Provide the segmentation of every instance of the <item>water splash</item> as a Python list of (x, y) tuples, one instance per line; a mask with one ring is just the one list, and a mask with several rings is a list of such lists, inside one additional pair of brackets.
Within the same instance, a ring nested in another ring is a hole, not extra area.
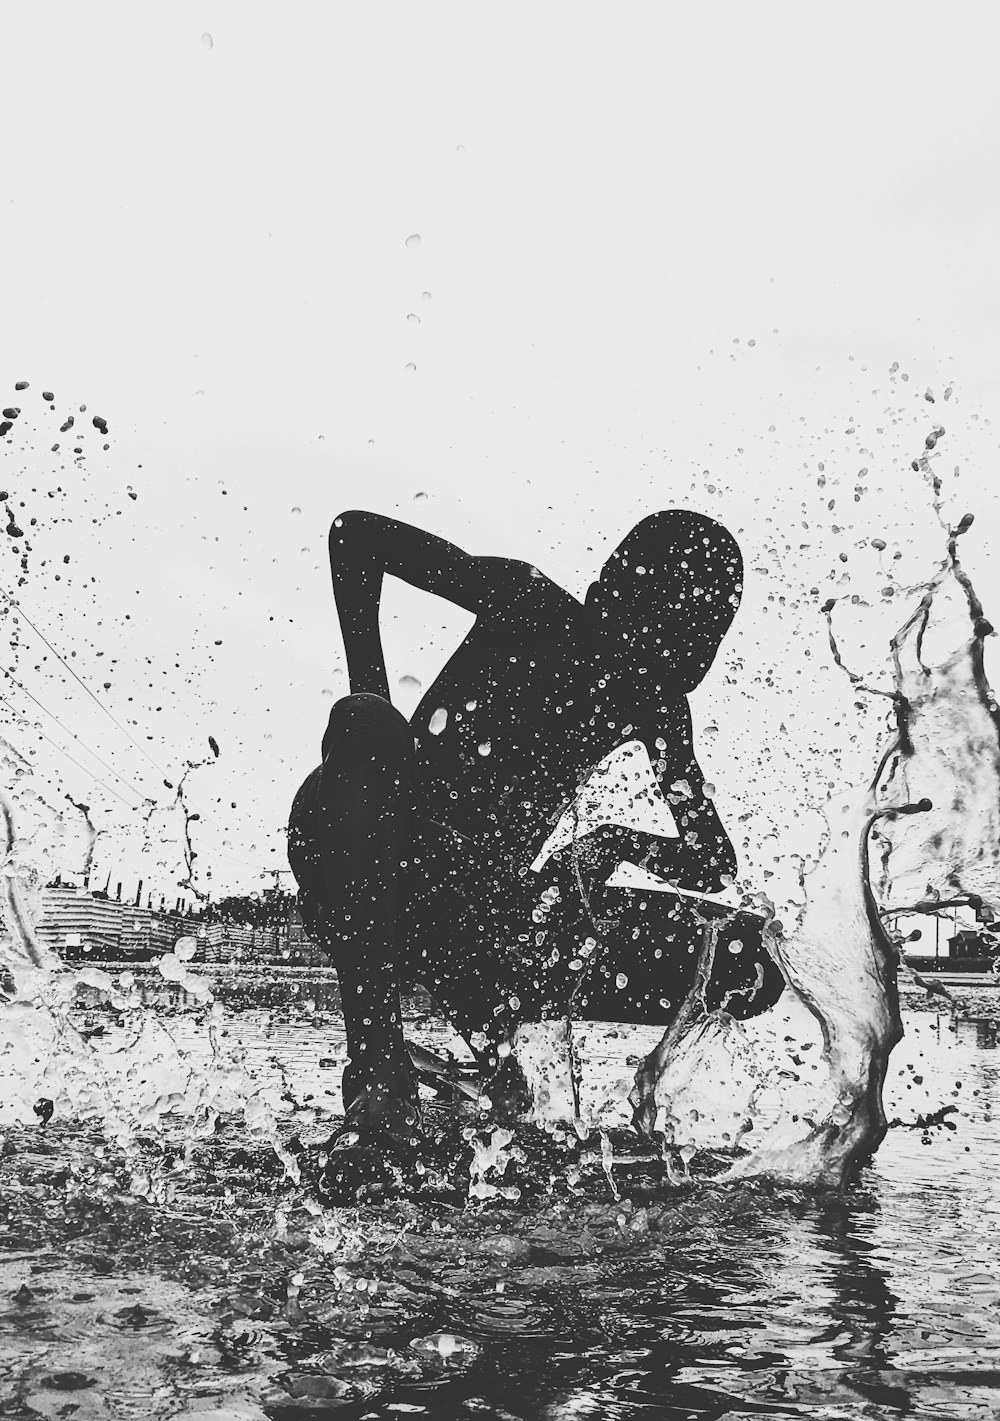
[[(886, 791), (907, 798), (926, 796), (931, 802), (926, 813), (900, 833), (888, 826), (876, 836), (882, 859), (878, 890), (884, 916), (904, 912), (932, 912), (945, 905), (969, 905), (987, 922), (1000, 908), (1000, 715), (984, 669), (984, 639), (994, 631), (957, 556), (957, 540), (972, 524), (967, 516), (950, 535), (947, 560), (925, 591), (919, 606), (893, 640), (894, 678), (900, 713), (899, 745), (886, 773)], [(927, 664), (942, 644), (946, 649), (937, 664)]]
[(34, 789), (30, 763), (5, 740), (0, 740), (0, 816), (3, 822), (3, 879), (0, 894), (4, 932), (0, 942), (0, 964), (6, 967), (15, 985), (25, 970), (48, 972), (59, 968), (58, 960), (40, 944), (34, 927), (54, 845), (62, 827), (61, 816), (51, 811)]
[(84, 884), (89, 885), (92, 872), (94, 859), (98, 836), (98, 832), (90, 816), (90, 805), (76, 801), (66, 792), (65, 798), (83, 817), (85, 827), (86, 839), (83, 862), (81, 870)]
[(515, 1161), (524, 1161), (525, 1155), (515, 1143), (514, 1130), (504, 1127), (496, 1127), (486, 1133), (471, 1132), (470, 1139), (474, 1154), (469, 1166), (470, 1180), (468, 1195), (471, 1200), (504, 1199), (515, 1203), (521, 1196), (521, 1190), (517, 1184), (503, 1182), (509, 1165)]
[(218, 757), (218, 746), (210, 736), (213, 757), (200, 760), (188, 760), (176, 786), (170, 780), (163, 783), (174, 792), (174, 799), (165, 805), (151, 799), (146, 801), (143, 822), (144, 852), (151, 855), (155, 870), (176, 875), (177, 886), (190, 892), (201, 902), (207, 901), (208, 893), (197, 881), (196, 870), (197, 851), (192, 842), (192, 827), (202, 819), (201, 812), (191, 808), (185, 797), (185, 785), (191, 772), (213, 764)]
[[(44, 1118), (97, 1124), (107, 1140), (129, 1160), (139, 1160), (151, 1132), (165, 1145), (165, 1126), (183, 1148), (213, 1132), (220, 1115), (241, 1112), (252, 1142), (274, 1150), (293, 1179), (298, 1179), (298, 1164), (281, 1142), (278, 1127), (280, 1093), (255, 1081), (220, 1040), (222, 1013), (203, 977), (191, 970), (192, 940), (183, 938), (158, 963), (160, 974), (189, 993), (207, 1037), (208, 1053), (188, 1050), (162, 1019), (145, 1007), (131, 972), (111, 974), (94, 966), (71, 968), (40, 940), (36, 927), (43, 909), (43, 889), (66, 865), (78, 846), (61, 810), (54, 809), (34, 787), (31, 764), (0, 739), (0, 809), (5, 837), (1, 899), (4, 932), (0, 936), (0, 1027), (5, 1045), (0, 1062), (0, 1128), (37, 1123), (39, 1102), (45, 1102)], [(121, 1017), (126, 1043), (110, 1050), (88, 1039), (75, 1023), (82, 1002), (105, 1004)], [(136, 1193), (158, 1201), (160, 1195), (155, 1168), (136, 1166)], [(184, 861), (191, 877), (192, 861), (182, 780), (175, 803), (184, 818)], [(87, 863), (94, 847), (88, 838)]]
[[(824, 1072), (814, 1084), (813, 1108), (799, 1112), (799, 1136), (791, 1128), (787, 1103), (726, 1177), (770, 1176), (805, 1186), (843, 1187), (880, 1145), (887, 1127), (882, 1097), (889, 1057), (902, 1035), (897, 979), (900, 943), (886, 922), (899, 912), (931, 912), (945, 904), (968, 904), (987, 922), (1000, 912), (1000, 716), (984, 671), (983, 642), (993, 629), (957, 556), (957, 539), (972, 523), (968, 516), (948, 535), (947, 556), (936, 574), (920, 590), (920, 604), (892, 639), (894, 725), (871, 782), (832, 799), (825, 808), (829, 839), (817, 865), (802, 879), (806, 903), (797, 923), (786, 931), (772, 914), (765, 940), (795, 996), (815, 1020), (822, 1035)], [(637, 1123), (649, 1133), (664, 1129), (682, 1091), (684, 1066), (711, 1035), (760, 1042), (765, 1032), (754, 1023), (728, 1024), (708, 1019), (698, 983), (672, 1026), (639, 1070), (634, 1098)], [(765, 1090), (774, 1084), (775, 1065), (754, 1064), (751, 1049), (750, 1074), (758, 1083), (745, 1102), (744, 1144)], [(703, 950), (699, 982), (710, 972), (713, 946), (710, 934)], [(944, 648), (935, 661), (931, 643)]]

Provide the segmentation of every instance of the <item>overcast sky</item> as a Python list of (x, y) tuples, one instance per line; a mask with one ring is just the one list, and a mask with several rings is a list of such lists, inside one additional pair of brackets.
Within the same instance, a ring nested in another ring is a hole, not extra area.
[[(964, 551), (988, 610), (1000, 608), (996, 543), (1000, 129), (994, 6), (738, 4), (61, 4), (4, 6), (1, 401), (22, 410), (0, 446), (10, 510), (3, 585), (55, 650), (8, 607), (3, 735), (33, 762), (38, 789), (55, 806), (65, 793), (90, 804), (100, 835), (97, 872), (176, 894), (176, 852), (143, 853), (142, 796), (166, 806), (186, 761), (212, 760), (189, 775), (202, 887), (253, 889), (285, 862), (283, 829), (293, 792), (315, 762), (331, 699), (347, 690), (324, 553), (329, 520), (347, 506), (394, 513), (479, 551), (527, 558), (580, 595), (628, 527), (651, 510), (681, 504), (721, 518), (739, 538), (749, 571), (740, 618), (694, 706), (698, 753), (753, 882), (818, 844), (824, 794), (872, 772), (885, 706), (863, 710), (828, 654), (821, 604), (836, 595), (845, 657), (876, 677), (907, 598), (883, 596), (889, 567), (908, 585), (929, 576), (944, 549), (925, 478), (910, 467), (936, 423), (947, 429), (935, 452), (948, 517), (977, 514)], [(468, 619), (437, 601), (392, 588), (385, 616), (391, 675), (429, 681)]]

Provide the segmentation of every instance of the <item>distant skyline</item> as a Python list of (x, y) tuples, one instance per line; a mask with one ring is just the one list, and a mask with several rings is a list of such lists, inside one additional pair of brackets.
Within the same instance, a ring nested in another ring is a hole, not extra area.
[[(215, 895), (269, 884), (263, 873), (287, 868), (282, 832), (292, 795), (317, 758), (332, 698), (347, 690), (325, 559), (331, 517), (348, 506), (397, 515), (482, 552), (526, 558), (580, 595), (629, 525), (656, 508), (681, 504), (711, 514), (732, 528), (747, 561), (747, 591), (732, 634), (694, 703), (697, 749), (749, 882), (791, 894), (792, 854), (815, 852), (828, 789), (871, 773), (885, 708), (859, 709), (847, 676), (833, 666), (819, 609), (830, 595), (845, 659), (866, 676), (882, 674), (889, 636), (944, 549), (925, 475), (911, 462), (929, 451), (948, 516), (977, 515), (962, 545), (987, 611), (1000, 619), (996, 493), (1000, 197), (993, 175), (1000, 170), (993, 8), (982, 6), (216, 5), (9, 8), (4, 35), (12, 61), (0, 96), (8, 136), (0, 230), (5, 261), (0, 406), (20, 410), (2, 437), (0, 486), (9, 510), (0, 614), (13, 643), (0, 689), (0, 735), (29, 758), (40, 792), (76, 819), (68, 857), (83, 861), (82, 817), (62, 797), (89, 804), (99, 834), (93, 874), (178, 894), (182, 816), (170, 807), (187, 762), (196, 884)], [(469, 618), (435, 600), (392, 586), (384, 615), (391, 683), (406, 711)], [(151, 803), (155, 849), (143, 848), (142, 822)]]

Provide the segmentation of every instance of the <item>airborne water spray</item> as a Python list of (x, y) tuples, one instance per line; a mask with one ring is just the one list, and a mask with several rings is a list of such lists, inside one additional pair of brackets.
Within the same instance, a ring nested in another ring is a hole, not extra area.
[[(801, 1076), (775, 1056), (776, 1038), (765, 1044), (762, 1023), (735, 1023), (707, 1013), (696, 987), (674, 1025), (642, 1065), (633, 1097), (637, 1121), (650, 1132), (670, 1131), (712, 1068), (712, 1049), (724, 1041), (732, 1056), (742, 1050), (749, 1064), (748, 1081), (757, 1081), (742, 1106), (741, 1143), (750, 1150), (732, 1165), (728, 1177), (768, 1176), (803, 1185), (843, 1187), (878, 1147), (888, 1127), (881, 1098), (890, 1054), (903, 1035), (897, 981), (902, 943), (887, 925), (901, 914), (934, 913), (944, 906), (966, 905), (988, 924), (1000, 913), (1000, 713), (984, 672), (984, 640), (993, 630), (957, 552), (958, 540), (973, 524), (968, 514), (952, 529), (941, 520), (939, 479), (933, 478), (934, 509), (946, 533), (947, 553), (934, 577), (903, 592), (920, 602), (891, 640), (892, 686), (868, 686), (845, 665), (832, 630), (833, 601), (826, 605), (833, 659), (859, 690), (884, 696), (891, 701), (893, 724), (870, 783), (832, 798), (824, 808), (829, 836), (817, 863), (802, 879), (805, 907), (788, 931), (773, 916), (767, 930), (767, 943), (796, 998), (809, 1012), (822, 1036), (823, 1064), (807, 1106), (794, 1112), (783, 1078)], [(767, 1092), (785, 1097), (768, 1122), (760, 1106)], [(936, 428), (926, 442), (930, 452), (944, 431)], [(913, 467), (929, 474), (926, 454)]]

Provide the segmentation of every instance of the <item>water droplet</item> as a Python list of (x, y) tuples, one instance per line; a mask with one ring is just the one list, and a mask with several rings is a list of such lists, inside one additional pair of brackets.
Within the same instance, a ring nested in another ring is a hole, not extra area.
[(478, 702), (474, 699), (466, 702), (465, 707), (466, 711), (472, 711), (476, 709)]
[(624, 989), (628, 983), (628, 976), (624, 973), (619, 973), (616, 977), (616, 987), (619, 989)]
[(201, 36), (201, 43), (204, 48), (211, 50), (214, 43), (212, 35), (205, 31)]
[(432, 298), (431, 292), (427, 291), (423, 291), (421, 294), (421, 300), (425, 303), (429, 303)]
[(480, 755), (485, 757), (490, 755), (492, 749), (491, 742), (487, 740), (479, 744), (477, 748)]
[(432, 715), (428, 727), (430, 733), (436, 735), (440, 735), (444, 730), (447, 724), (448, 718), (448, 713), (446, 709), (442, 708), (438, 708)]
[(406, 372), (411, 373), (416, 371), (416, 365), (412, 362), (407, 362), (404, 368)]
[(421, 324), (419, 316), (412, 312), (407, 314), (407, 322), (413, 325), (417, 325)]
[(405, 244), (408, 249), (415, 249), (419, 247), (421, 243), (421, 238), (419, 234), (411, 234), (405, 239)]
[(426, 492), (422, 491), (418, 491), (413, 495), (414, 501), (419, 501), (426, 500), (428, 496)]
[(302, 510), (300, 506), (293, 506), (290, 511), (292, 515), (300, 515)]
[(174, 947), (174, 953), (177, 958), (182, 961), (189, 961), (193, 959), (197, 950), (197, 942), (196, 938), (189, 936), (184, 936), (179, 938)]
[(419, 691), (421, 688), (421, 683), (418, 678), (410, 674), (404, 674), (399, 679), (398, 685), (401, 690), (408, 691)]

